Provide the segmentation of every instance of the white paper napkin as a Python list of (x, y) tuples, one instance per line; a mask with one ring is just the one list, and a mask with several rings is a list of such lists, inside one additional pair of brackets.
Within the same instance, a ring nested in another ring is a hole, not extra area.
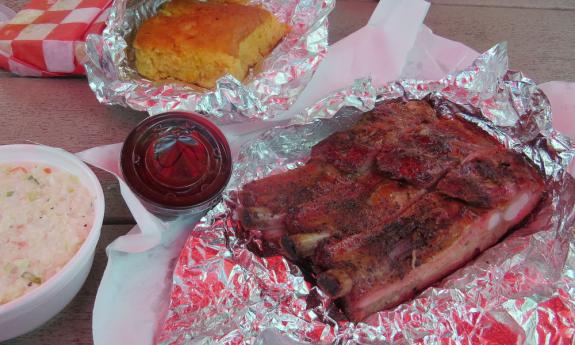
[(399, 79), (441, 80), (446, 74), (468, 67), (480, 53), (459, 42), (454, 41), (435, 35), (428, 27), (423, 26), (420, 31), (413, 47), (407, 57), (407, 59)]

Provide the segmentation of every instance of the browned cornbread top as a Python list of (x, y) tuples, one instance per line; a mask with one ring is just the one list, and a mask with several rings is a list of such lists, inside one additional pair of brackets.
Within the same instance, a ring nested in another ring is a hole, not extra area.
[(141, 26), (135, 40), (134, 45), (136, 49), (169, 50), (175, 53), (192, 48), (196, 50), (205, 50), (224, 53), (238, 58), (240, 43), (268, 18), (273, 15), (262, 8), (229, 3), (203, 3), (192, 0), (173, 0), (162, 8), (159, 15), (146, 20)]

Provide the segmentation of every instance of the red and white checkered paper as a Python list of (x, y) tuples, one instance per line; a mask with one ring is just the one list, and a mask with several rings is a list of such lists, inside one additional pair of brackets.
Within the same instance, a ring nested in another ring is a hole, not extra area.
[(109, 6), (113, 0), (32, 0), (27, 6), (8, 22), (0, 26), (0, 68), (10, 71), (21, 76), (48, 77), (70, 75), (81, 75), (85, 73), (79, 58), (83, 53), (83, 45), (88, 34), (95, 33), (101, 33), (104, 28)]

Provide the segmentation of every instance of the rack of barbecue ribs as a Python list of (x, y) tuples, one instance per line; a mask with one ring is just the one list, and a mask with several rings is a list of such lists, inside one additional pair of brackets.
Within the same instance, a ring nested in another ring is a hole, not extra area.
[(239, 193), (239, 219), (241, 234), (248, 238), (259, 238), (294, 262), (310, 267), (319, 287), (338, 302), (350, 320), (361, 321), (372, 313), (398, 305), (458, 268), (494, 244), (532, 212), (542, 197), (544, 186), (542, 177), (521, 155), (508, 151), (497, 141), (472, 124), (453, 117), (439, 115), (428, 101), (391, 101), (379, 105), (372, 111), (364, 114), (356, 124), (348, 130), (335, 133), (313, 147), (308, 162), (301, 167), (246, 184)]

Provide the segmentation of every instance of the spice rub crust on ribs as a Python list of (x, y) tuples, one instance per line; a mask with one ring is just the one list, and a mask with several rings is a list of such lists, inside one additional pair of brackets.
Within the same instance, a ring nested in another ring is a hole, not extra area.
[(309, 161), (297, 169), (246, 184), (239, 194), (239, 223), (244, 232), (274, 243), (274, 247), (290, 259), (311, 269), (319, 287), (337, 301), (351, 321), (361, 321), (373, 313), (400, 304), (463, 265), (472, 258), (493, 245), (534, 210), (544, 193), (544, 183), (539, 173), (520, 155), (506, 150), (501, 144), (473, 125), (458, 119), (438, 115), (431, 104), (425, 101), (392, 101), (383, 103), (364, 115), (350, 129), (333, 134), (312, 148)]

